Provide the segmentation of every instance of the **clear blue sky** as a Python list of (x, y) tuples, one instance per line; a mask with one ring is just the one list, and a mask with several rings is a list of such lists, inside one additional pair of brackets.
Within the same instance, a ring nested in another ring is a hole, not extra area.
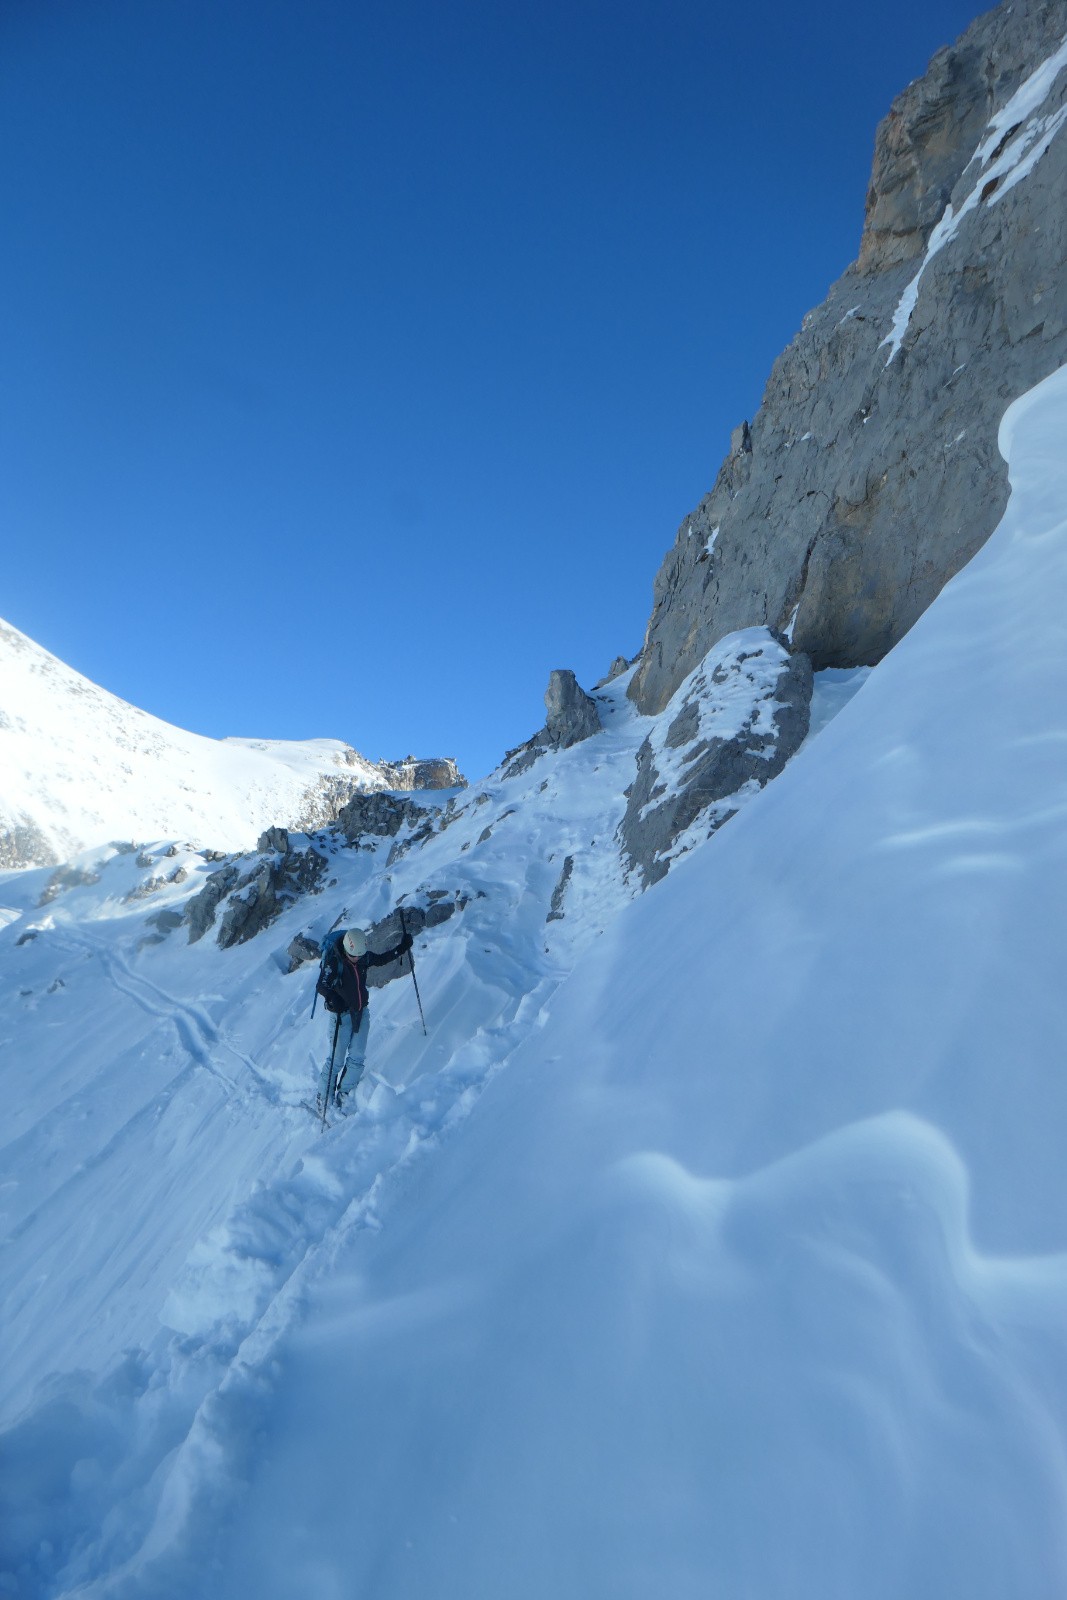
[(541, 724), (548, 670), (569, 665), (587, 685), (641, 643), (655, 572), (681, 518), (711, 485), (733, 425), (756, 410), (772, 360), (857, 250), (875, 127), (893, 97), (975, 14), (952, 0), (743, 6), (636, 0), (459, 0), (0, 0), (0, 317), (0, 526), (5, 550), (0, 614), (96, 681), (155, 714), (206, 735), (345, 738), (371, 757), (452, 753), (477, 777)]

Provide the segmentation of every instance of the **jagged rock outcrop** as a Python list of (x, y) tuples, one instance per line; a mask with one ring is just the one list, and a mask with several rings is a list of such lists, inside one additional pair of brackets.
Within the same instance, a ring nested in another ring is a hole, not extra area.
[(273, 826), (263, 831), (257, 842), (257, 850), (262, 853), (272, 853), (288, 854), (290, 847), (289, 834), (287, 829), (279, 826)]
[(312, 847), (301, 850), (293, 849), (286, 834), (284, 849), (275, 849), (252, 858), (251, 865), (242, 868), (241, 862), (230, 862), (209, 876), (203, 888), (185, 904), (184, 916), (189, 929), (189, 943), (197, 942), (215, 923), (221, 905), (227, 902), (219, 923), (217, 942), (221, 949), (246, 942), (272, 923), (287, 906), (302, 895), (319, 892), (328, 866), (328, 858)]
[[(420, 899), (404, 906), (404, 925), (414, 940), (427, 929), (441, 925), (470, 904), (470, 896), (462, 891), (431, 889), (420, 892)], [(398, 909), (366, 929), (369, 948), (376, 952), (388, 950), (399, 942), (402, 930), (400, 913)], [(321, 944), (308, 933), (301, 933), (292, 940), (287, 951), (290, 973), (305, 964), (319, 961)], [(382, 967), (368, 969), (367, 979), (369, 987), (380, 987), (408, 969), (408, 964), (397, 961)]]
[(545, 726), (528, 741), (505, 755), (504, 777), (513, 777), (528, 769), (545, 751), (569, 748), (599, 732), (602, 726), (596, 701), (581, 688), (573, 672), (568, 669), (556, 669), (551, 672), (544, 698), (547, 716)]
[(752, 629), (719, 644), (679, 690), (671, 707), (674, 715), (661, 717), (639, 750), (636, 777), (627, 794), (627, 807), (618, 834), (629, 869), (646, 888), (664, 876), (687, 831), (697, 826), (702, 840), (733, 816), (747, 797), (778, 775), (808, 734), (813, 672), (807, 656), (791, 652), (766, 630)]
[(736, 434), (712, 490), (683, 523), (658, 575), (643, 654), (629, 691), (643, 712), (659, 711), (715, 642), (737, 629), (760, 624), (780, 630), (819, 667), (876, 663), (990, 535), (1003, 513), (1008, 481), (995, 439), (1006, 404), (1067, 360), (1067, 50), (1067, 1), (1016, 0), (978, 19), (954, 47), (938, 52), (924, 77), (903, 91), (879, 129), (861, 253), (773, 367), (759, 413)]
[(546, 922), (562, 920), (565, 916), (564, 905), (568, 888), (573, 874), (574, 864), (574, 858), (573, 854), (566, 854), (560, 874), (552, 894), (549, 910), (546, 916)]
[(581, 689), (573, 672), (568, 669), (551, 671), (545, 698), (547, 717), (545, 732), (548, 748), (560, 749), (568, 748), (596, 734), (601, 728), (601, 720), (595, 701)]
[(57, 864), (58, 856), (56, 851), (33, 820), (24, 814), (9, 823), (6, 827), (0, 825), (0, 870), (35, 865), (46, 866)]
[(605, 686), (627, 671), (631, 663), (625, 656), (619, 655), (614, 658), (605, 676), (596, 683), (595, 687), (600, 688)]
[(390, 788), (404, 791), (423, 790), (437, 790), (468, 787), (467, 780), (459, 771), (456, 761), (452, 758), (436, 758), (418, 759), (410, 755), (397, 762), (381, 763), (379, 767)]
[(405, 824), (416, 826), (429, 821), (432, 813), (412, 800), (386, 791), (355, 794), (338, 815), (337, 824), (350, 844), (356, 844), (367, 835), (376, 838), (396, 836)]
[(57, 869), (50, 877), (38, 900), (38, 907), (47, 906), (60, 895), (74, 888), (96, 885), (100, 880), (99, 873), (91, 870), (72, 866), (64, 866)]
[[(408, 932), (415, 940), (426, 930), (439, 926), (467, 907), (471, 897), (467, 892), (432, 889), (425, 892), (425, 901), (421, 898), (403, 906), (404, 923)], [(367, 929), (368, 945), (373, 951), (387, 950), (398, 943), (402, 934), (400, 910), (397, 909)], [(403, 960), (368, 970), (367, 979), (370, 987), (381, 987), (395, 977), (409, 972), (409, 964)]]
[(189, 930), (189, 943), (197, 942), (213, 926), (218, 908), (222, 901), (241, 882), (241, 870), (235, 863), (229, 863), (208, 877), (203, 888), (186, 902), (184, 914)]
[(179, 867), (169, 874), (153, 876), (141, 882), (123, 896), (124, 903), (134, 903), (148, 898), (169, 886), (178, 885), (186, 881), (188, 874), (185, 868)]

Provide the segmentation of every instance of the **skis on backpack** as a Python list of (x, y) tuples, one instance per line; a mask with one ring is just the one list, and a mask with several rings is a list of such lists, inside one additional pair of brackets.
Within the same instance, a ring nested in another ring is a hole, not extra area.
[(317, 1000), (320, 992), (319, 987), (323, 977), (326, 955), (326, 942), (329, 936), (338, 926), (347, 913), (347, 905), (341, 911), (320, 942), (320, 948), (322, 952), (319, 971), (314, 994), (311, 1015), (313, 1021), (317, 1004)]

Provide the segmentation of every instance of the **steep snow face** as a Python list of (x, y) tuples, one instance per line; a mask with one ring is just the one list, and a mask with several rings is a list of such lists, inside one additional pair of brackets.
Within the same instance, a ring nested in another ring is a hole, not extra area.
[[(145, 944), (143, 865), (129, 854), (82, 860), (88, 881), (35, 910), (47, 872), (0, 876), (0, 951), (13, 985), (0, 1002), (8, 1106), (4, 1154), (7, 1246), (0, 1564), (16, 1594), (222, 1599), (304, 1593), (455, 1599), (744, 1594), (755, 1600), (1058, 1599), (1067, 1589), (1067, 1215), (1063, 963), (1067, 770), (1062, 619), (1067, 588), (1067, 371), (1013, 406), (1001, 431), (1013, 492), (1001, 529), (827, 728), (824, 713), (857, 685), (839, 678), (817, 693), (816, 736), (773, 784), (633, 903), (589, 842), (621, 814), (620, 780), (648, 723), (631, 720), (622, 679), (600, 703), (605, 733), (470, 793), (423, 840), (319, 841), (337, 881), (313, 915), (369, 921), (396, 901), (449, 887), (473, 892), (467, 910), (418, 942), (418, 971), (430, 1032), (423, 1037), (407, 978), (373, 997), (371, 1065), (357, 1116), (320, 1135), (301, 1106), (325, 1038), (310, 1021), (307, 971), (284, 975), (284, 950), (311, 910), (299, 905), (247, 946)], [(151, 902), (177, 908), (207, 867), (183, 854), (190, 880), (159, 886)], [(573, 857), (561, 922), (545, 922), (563, 852)]]
[(0, 866), (55, 862), (112, 839), (182, 839), (221, 850), (248, 849), (269, 825), (314, 826), (329, 820), (354, 789), (386, 787), (378, 769), (345, 744), (325, 738), (301, 742), (208, 739), (168, 725), (99, 688), (7, 624), (0, 622)]
[[(607, 927), (453, 1137), (358, 1197), (288, 1330), (260, 1347), (183, 1451), (185, 1499), (161, 1512), (131, 1565), (128, 1593), (236, 1592), (242, 1582), (280, 1600), (302, 1580), (323, 1593), (450, 1596), (747, 1595), (759, 1600), (1056, 1597), (1067, 1591), (1067, 1236), (1064, 938), (1067, 736), (1062, 619), (1067, 587), (1067, 371), (1012, 407), (1000, 436), (1011, 465), (1012, 499), (1001, 529), (842, 713), (743, 814)], [(216, 1544), (221, 1462), (237, 1460), (248, 1486)]]
[[(392, 806), (406, 818), (396, 833), (291, 835), (289, 856), (261, 854), (219, 867), (232, 887), (204, 936), (191, 945), (183, 914), (214, 866), (188, 846), (88, 850), (61, 869), (0, 873), (0, 1030), (10, 1111), (4, 1127), (5, 1327), (10, 1351), (0, 1371), (0, 1422), (12, 1423), (3, 1492), (13, 1514), (0, 1533), (0, 1561), (28, 1591), (44, 1593), (119, 1571), (154, 1519), (175, 1444), (215, 1400), (266, 1328), (282, 1328), (358, 1205), (372, 1226), (376, 1198), (458, 1127), (517, 1046), (540, 1029), (558, 984), (636, 892), (623, 872), (617, 833), (649, 724), (629, 703), (625, 673), (596, 695), (600, 731), (570, 748), (544, 752), (515, 772), (512, 762), (470, 790), (364, 808), (367, 823)], [(310, 1021), (313, 967), (289, 973), (288, 947), (297, 933), (319, 937), (336, 917), (368, 925), (382, 920), (400, 899), (435, 913), (448, 903), (464, 908), (418, 941), (419, 980), (430, 1031), (424, 1036), (408, 977), (374, 995), (371, 1069), (359, 1093), (359, 1117), (321, 1137), (306, 1108), (326, 1046), (323, 1014)], [(322, 896), (282, 905), (277, 919), (249, 942), (221, 950), (215, 941), (244, 877), (314, 852)], [(742, 705), (738, 679), (713, 664), (685, 702), (708, 732), (763, 717), (774, 680), (754, 674)], [(735, 641), (738, 658), (780, 651), (763, 629)], [(695, 848), (718, 819), (708, 813), (677, 846)]]

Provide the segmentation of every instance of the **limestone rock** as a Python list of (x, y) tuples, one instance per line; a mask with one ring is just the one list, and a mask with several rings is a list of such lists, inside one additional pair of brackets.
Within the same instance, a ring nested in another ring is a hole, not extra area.
[(287, 971), (292, 974), (299, 966), (312, 962), (317, 962), (320, 958), (320, 945), (308, 935), (302, 933), (295, 936), (287, 948), (288, 966)]
[(0, 869), (16, 868), (26, 866), (47, 866), (56, 865), (58, 861), (57, 853), (33, 819), (23, 813), (0, 829)]
[[(730, 451), (709, 494), (683, 522), (658, 574), (642, 658), (628, 691), (642, 712), (659, 712), (717, 640), (756, 624), (779, 630), (819, 668), (877, 663), (992, 533), (1006, 505), (1007, 477), (995, 438), (1007, 404), (1067, 361), (1067, 128), (1050, 122), (1067, 101), (1067, 71), (1061, 71), (1041, 104), (1021, 113), (1020, 125), (988, 130), (989, 120), (1060, 43), (1067, 30), (1067, 0), (1019, 0), (980, 17), (952, 49), (939, 52), (925, 77), (901, 94), (879, 131), (860, 259), (845, 272), (775, 364), (750, 432), (751, 450)], [(1021, 181), (1008, 181), (1011, 163), (1039, 147), (1047, 125), (1052, 139)], [(949, 241), (927, 256), (933, 230), (953, 207)]]
[(64, 866), (57, 869), (50, 877), (38, 900), (39, 908), (48, 905), (60, 895), (74, 888), (96, 885), (100, 880), (99, 873), (72, 866)]
[(574, 858), (572, 854), (567, 854), (551, 898), (550, 907), (546, 917), (546, 922), (564, 919), (564, 903), (568, 886), (573, 873), (574, 863)]
[(606, 675), (594, 687), (601, 688), (613, 681), (628, 669), (631, 663), (625, 656), (619, 655), (614, 658)]
[(595, 701), (581, 689), (572, 670), (552, 670), (545, 696), (547, 719), (545, 731), (548, 747), (554, 749), (568, 748), (601, 731), (601, 720)]
[(197, 942), (214, 923), (219, 904), (241, 881), (240, 867), (231, 862), (209, 876), (203, 888), (188, 900), (185, 907), (185, 919), (189, 928), (189, 943)]
[(356, 843), (365, 836), (380, 837), (392, 837), (398, 834), (402, 826), (423, 821), (430, 815), (426, 807), (420, 806), (413, 800), (383, 791), (356, 793), (343, 808), (337, 818), (338, 825), (350, 843)]
[[(409, 934), (416, 940), (424, 931), (440, 925), (465, 909), (470, 902), (470, 896), (462, 891), (431, 890), (426, 895), (425, 904), (419, 898), (411, 904), (404, 903), (404, 923)], [(369, 948), (379, 953), (393, 947), (401, 940), (402, 932), (400, 912), (399, 908), (366, 929)], [(408, 959), (402, 958), (383, 967), (369, 968), (367, 976), (368, 986), (378, 988), (397, 977), (406, 975), (411, 971)]]
[(262, 853), (275, 852), (284, 855), (289, 852), (290, 844), (288, 831), (284, 827), (274, 826), (262, 832), (257, 843), (257, 850)]
[(595, 700), (581, 689), (572, 670), (552, 670), (545, 696), (547, 716), (546, 725), (523, 744), (507, 752), (502, 763), (502, 775), (506, 780), (527, 771), (545, 751), (568, 748), (599, 732), (602, 725)]
[(228, 903), (220, 923), (217, 940), (220, 949), (246, 942), (272, 923), (288, 905), (301, 896), (318, 891), (328, 866), (326, 857), (311, 849), (301, 851), (290, 851), (281, 857), (263, 858), (257, 870), (243, 879), (230, 891)]
[(437, 790), (467, 787), (467, 779), (460, 773), (454, 758), (440, 758), (418, 759), (410, 755), (397, 762), (383, 763), (381, 769), (388, 779), (390, 788), (406, 791), (419, 790)]
[(647, 888), (664, 876), (690, 828), (704, 838), (735, 814), (744, 799), (778, 775), (807, 736), (813, 680), (810, 662), (804, 654), (792, 654), (766, 630), (752, 629), (719, 644), (678, 694), (676, 714), (649, 734), (638, 753), (637, 774), (627, 796), (627, 808), (618, 832), (627, 866)]

